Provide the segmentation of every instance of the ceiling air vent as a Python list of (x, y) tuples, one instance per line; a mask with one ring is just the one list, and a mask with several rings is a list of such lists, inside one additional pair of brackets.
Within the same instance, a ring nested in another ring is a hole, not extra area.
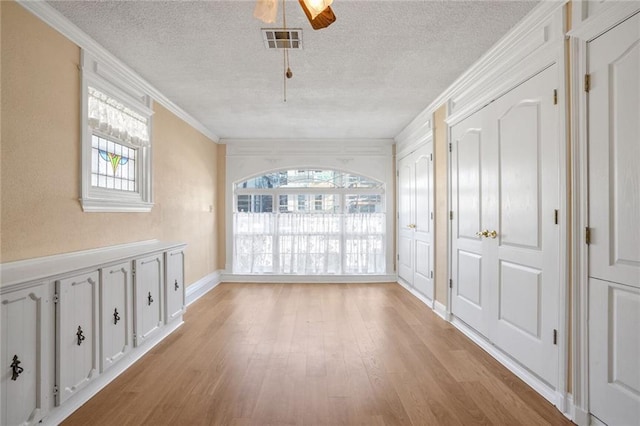
[(262, 29), (262, 31), (264, 44), (267, 49), (281, 49), (285, 48), (292, 49), (302, 49), (302, 29), (292, 29), (270, 28)]

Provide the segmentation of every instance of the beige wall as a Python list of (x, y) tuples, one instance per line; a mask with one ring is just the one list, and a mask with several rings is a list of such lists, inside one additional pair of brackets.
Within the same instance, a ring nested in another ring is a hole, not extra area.
[(1, 231), (0, 260), (4, 262), (149, 239), (180, 241), (188, 243), (186, 262), (186, 282), (191, 283), (219, 268), (217, 221), (218, 149), (214, 143), (158, 104), (154, 105), (153, 130), (153, 192), (155, 205), (150, 213), (84, 213), (78, 200), (80, 179), (80, 109), (79, 48), (15, 3), (2, 1), (1, 18), (2, 63), (1, 86), (1, 113), (4, 124), (1, 129)]
[(435, 300), (445, 305), (447, 304), (448, 286), (448, 237), (447, 228), (449, 219), (447, 202), (448, 198), (448, 142), (447, 129), (445, 121), (447, 112), (446, 105), (443, 105), (436, 110), (433, 117), (434, 129), (434, 171), (435, 193), (435, 233), (434, 237), (435, 293)]
[(226, 233), (226, 145), (221, 144), (217, 146), (217, 174), (218, 178), (216, 190), (217, 206), (217, 235), (218, 239), (217, 246), (217, 263), (219, 269), (225, 269), (226, 255), (226, 247), (225, 243)]

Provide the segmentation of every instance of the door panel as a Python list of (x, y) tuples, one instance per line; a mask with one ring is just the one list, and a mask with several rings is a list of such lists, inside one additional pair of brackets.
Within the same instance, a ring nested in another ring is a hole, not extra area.
[(399, 236), (398, 249), (398, 272), (400, 277), (410, 285), (413, 285), (413, 271), (414, 267), (413, 263), (414, 259), (413, 250), (413, 229), (409, 226), (413, 224), (413, 219), (415, 212), (414, 200), (415, 182), (413, 175), (413, 166), (410, 158), (404, 158), (399, 161), (398, 166), (398, 201), (399, 209), (398, 232)]
[(496, 274), (498, 285), (492, 302), (497, 303), (498, 319), (493, 325), (490, 335), (492, 341), (549, 384), (555, 388), (558, 377), (558, 351), (553, 339), (558, 326), (559, 269), (559, 227), (554, 221), (554, 211), (558, 208), (560, 180), (559, 157), (558, 107), (553, 105), (552, 93), (558, 82), (558, 66), (553, 65), (515, 88), (494, 102), (497, 135), (499, 184), (496, 199), (498, 203), (497, 214), (487, 222), (490, 231), (497, 230), (497, 236), (486, 238), (496, 252), (497, 262), (491, 266), (497, 269)]
[(640, 336), (637, 329), (640, 322), (640, 288), (627, 286), (596, 279), (589, 278), (589, 317), (594, 319), (590, 322), (589, 334), (590, 392), (590, 411), (608, 425), (621, 425), (634, 424), (640, 417)]
[(589, 249), (589, 274), (593, 277), (634, 286), (640, 285), (640, 227), (638, 221), (640, 212), (640, 102), (640, 15), (636, 15), (588, 44), (589, 70), (592, 86), (588, 95), (589, 169), (589, 220), (592, 231), (592, 244)]
[(636, 424), (640, 415), (640, 297), (640, 200), (640, 78), (640, 14), (636, 14), (587, 44), (587, 65), (591, 80), (591, 87), (587, 97), (589, 208), (588, 212), (591, 241), (589, 248), (589, 399), (591, 413), (607, 424)]
[(505, 245), (512, 245), (535, 249), (540, 249), (540, 236), (541, 198), (542, 194), (539, 187), (541, 172), (541, 139), (540, 131), (541, 119), (540, 102), (526, 100), (520, 102), (507, 110), (505, 114), (498, 120), (500, 183), (500, 225), (500, 244)]
[(434, 296), (432, 272), (433, 270), (431, 245), (433, 240), (432, 233), (432, 216), (433, 211), (432, 200), (433, 195), (432, 170), (432, 142), (428, 142), (425, 146), (417, 150), (413, 157), (413, 161), (415, 177), (415, 214), (414, 245), (415, 249), (414, 270), (414, 288), (429, 299), (433, 300)]
[(490, 152), (486, 143), (489, 139), (486, 130), (487, 109), (484, 108), (457, 124), (451, 129), (452, 147), (452, 205), (454, 213), (452, 224), (452, 313), (486, 337), (489, 332), (489, 280), (486, 253), (487, 241), (483, 241), (478, 233), (483, 229), (483, 220), (488, 214), (490, 187), (491, 182), (490, 165), (486, 163)]
[(121, 264), (101, 269), (101, 330), (102, 334), (101, 371), (105, 371), (124, 356), (132, 348), (132, 300), (133, 294), (132, 290), (131, 267), (130, 261)]
[(169, 322), (181, 316), (185, 309), (184, 263), (184, 250), (176, 250), (167, 252), (165, 261), (166, 263), (166, 293), (165, 322)]
[(541, 271), (537, 269), (502, 261), (500, 265), (499, 300), (498, 320), (507, 322), (520, 331), (540, 340), (541, 336), (541, 321), (542, 315), (540, 303), (541, 299)]
[(57, 362), (57, 381), (59, 388), (56, 405), (60, 405), (87, 385), (98, 375), (99, 367), (98, 337), (99, 311), (98, 287), (99, 277), (98, 271), (77, 276), (57, 281), (57, 288), (59, 299), (57, 306), (57, 349), (58, 353)]
[[(30, 288), (3, 294), (0, 304), (0, 326), (1, 336), (0, 357), (3, 369), (1, 378), (0, 395), (0, 425), (28, 425), (37, 424), (46, 413), (48, 392), (45, 365), (47, 350), (44, 340), (44, 331), (39, 325), (50, 312), (47, 305), (46, 283)], [(11, 366), (14, 363), (23, 370), (14, 378)]]
[(164, 321), (162, 303), (164, 280), (163, 254), (157, 254), (143, 259), (136, 259), (134, 262), (135, 278), (134, 284), (135, 290), (135, 344), (138, 346), (161, 328)]
[(398, 162), (399, 214), (398, 232), (399, 236), (398, 247), (399, 262), (398, 270), (400, 278), (414, 289), (432, 301), (434, 296), (433, 281), (433, 236), (432, 232), (433, 208), (432, 142), (430, 141), (402, 159)]

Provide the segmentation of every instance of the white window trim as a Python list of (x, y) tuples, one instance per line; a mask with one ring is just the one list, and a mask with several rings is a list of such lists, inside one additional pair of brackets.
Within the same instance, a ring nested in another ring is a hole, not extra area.
[[(152, 117), (153, 113), (151, 97), (141, 88), (118, 72), (101, 63), (94, 57), (87, 52), (83, 50), (81, 60), (82, 69), (81, 74), (81, 100), (82, 104), (81, 113), (81, 194), (80, 201), (84, 212), (150, 212), (153, 206), (152, 187), (152, 144), (148, 147), (135, 147), (137, 151), (137, 192), (119, 191), (93, 187), (91, 183), (91, 143), (93, 134), (110, 139), (110, 137), (91, 130), (88, 121), (88, 86), (93, 87), (116, 99), (147, 118), (149, 127), (149, 140), (152, 141)], [(129, 145), (121, 141), (114, 140), (119, 144)]]

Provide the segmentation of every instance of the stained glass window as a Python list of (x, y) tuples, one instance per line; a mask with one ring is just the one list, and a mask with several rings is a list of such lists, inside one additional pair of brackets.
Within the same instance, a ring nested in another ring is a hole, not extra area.
[(94, 134), (92, 137), (92, 145), (91, 154), (92, 158), (91, 169), (91, 185), (95, 187), (115, 190), (137, 192), (137, 158), (137, 149), (98, 136)]

